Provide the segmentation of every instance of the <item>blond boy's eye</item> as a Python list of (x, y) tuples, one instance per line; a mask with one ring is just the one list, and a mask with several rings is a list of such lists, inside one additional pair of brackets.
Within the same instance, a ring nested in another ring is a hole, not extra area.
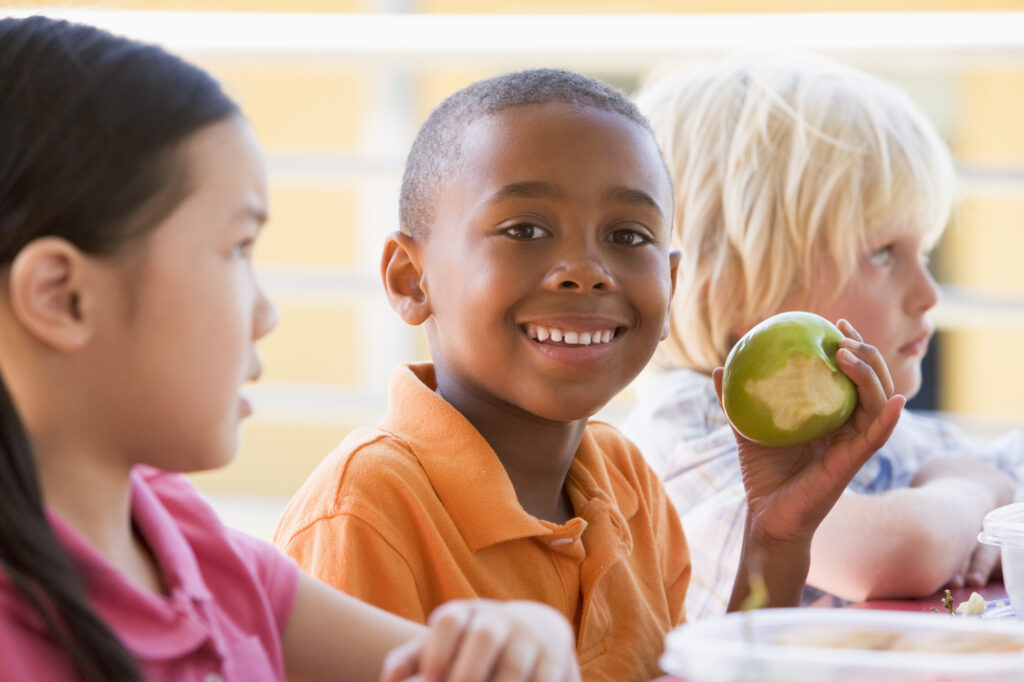
[(871, 253), (869, 257), (870, 263), (876, 266), (885, 266), (892, 260), (892, 247), (890, 244)]
[(526, 223), (522, 223), (507, 227), (501, 230), (501, 233), (515, 240), (522, 241), (526, 241), (540, 238), (546, 235), (546, 231), (535, 225)]

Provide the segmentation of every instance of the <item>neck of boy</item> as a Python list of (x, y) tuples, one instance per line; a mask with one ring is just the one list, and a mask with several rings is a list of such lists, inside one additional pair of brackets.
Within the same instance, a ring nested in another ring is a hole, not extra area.
[(460, 412), (479, 432), (498, 456), (515, 490), (519, 502), (526, 512), (538, 518), (562, 525), (576, 516), (566, 489), (566, 478), (580, 443), (587, 419), (565, 422), (546, 420), (513, 405), (495, 400), (492, 396), (483, 395), (437, 374), (437, 393)]
[(61, 455), (45, 447), (36, 449), (37, 468), (44, 504), (80, 535), (119, 572), (140, 587), (151, 592), (163, 592), (158, 568), (146, 544), (136, 531), (132, 519), (130, 466), (97, 457), (91, 457), (80, 451), (64, 451)]

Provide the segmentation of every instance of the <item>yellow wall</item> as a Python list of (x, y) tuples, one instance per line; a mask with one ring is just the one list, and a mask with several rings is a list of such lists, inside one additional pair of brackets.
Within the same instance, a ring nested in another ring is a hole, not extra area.
[[(1024, 198), (984, 197), (965, 202), (956, 225), (947, 234), (943, 245), (945, 270), (950, 281), (1002, 296), (1024, 296)], [(1024, 399), (1018, 389), (1024, 382), (1024, 363), (1018, 350), (1024, 346), (1024, 329), (989, 328), (948, 334), (941, 367), (941, 385), (946, 409), (973, 414), (1019, 418), (1024, 412)], [(959, 97), (960, 109), (953, 149), (964, 164), (975, 167), (1024, 170), (1024, 71), (1017, 69), (993, 69), (980, 73), (968, 73), (963, 78)]]
[[(373, 124), (365, 95), (372, 84), (365, 70), (349, 65), (308, 58), (245, 60), (227, 57), (204, 57), (200, 62), (218, 76), (241, 103), (272, 159), (303, 153), (338, 159), (366, 152), (363, 134)], [(118, 0), (100, 4), (105, 8), (337, 12), (377, 11), (404, 4), (414, 11), (445, 13), (516, 12), (716, 12), (1024, 9), (1024, 0), (1003, 0), (943, 2), (920, 0), (778, 0), (624, 1), (602, 0), (424, 0), (405, 2), (382, 0)], [(271, 221), (256, 255), (260, 266), (270, 270), (305, 266), (365, 276), (372, 283), (376, 270), (374, 235), (366, 236), (366, 202), (394, 200), (398, 197), (369, 197), (349, 178), (321, 178), (312, 183), (301, 176), (272, 176)], [(367, 319), (367, 301), (285, 299), (279, 301), (281, 320), (277, 330), (260, 345), (266, 367), (264, 382), (271, 385), (352, 388), (366, 380), (363, 364), (379, 327)], [(289, 496), (324, 455), (353, 427), (373, 420), (377, 414), (370, 408), (356, 412), (306, 419), (277, 419), (258, 414), (243, 427), (241, 453), (225, 470), (194, 476), (205, 490)], [(946, 127), (956, 155), (977, 166), (1024, 168), (1024, 70), (1017, 68), (976, 70), (968, 67), (951, 77), (957, 107)], [(1000, 293), (1024, 294), (1024, 271), (1018, 254), (1024, 253), (1024, 200), (973, 198), (965, 204), (943, 243), (943, 277), (948, 281)], [(966, 412), (1020, 416), (1024, 409), (1015, 387), (1024, 383), (1024, 363), (1018, 350), (1024, 345), (1024, 331), (981, 330), (948, 335), (941, 372), (945, 408)], [(421, 70), (413, 78), (412, 120), (417, 123), (447, 94), (491, 72), (467, 67)], [(409, 348), (413, 360), (427, 357), (421, 334)], [(97, 2), (75, 0), (62, 6), (97, 7)], [(382, 295), (370, 301), (388, 315)], [(384, 390), (382, 385), (361, 388)]]

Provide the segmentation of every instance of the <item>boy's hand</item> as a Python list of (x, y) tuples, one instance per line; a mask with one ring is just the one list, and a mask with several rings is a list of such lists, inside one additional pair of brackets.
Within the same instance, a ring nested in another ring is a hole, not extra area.
[[(928, 458), (921, 464), (911, 483), (912, 488), (945, 483), (951, 487), (950, 494), (977, 500), (977, 509), (982, 515), (995, 508), (1014, 502), (1016, 484), (1010, 476), (984, 461), (971, 455), (942, 455)], [(974, 587), (984, 586), (992, 576), (1000, 571), (1000, 547), (973, 542), (972, 549), (964, 559), (963, 564), (950, 578), (947, 587), (960, 589), (966, 585)], [(980, 525), (973, 532), (981, 530)]]
[(385, 660), (380, 682), (397, 682), (401, 680), (444, 682), (580, 682), (580, 673), (575, 651), (575, 638), (570, 626), (561, 614), (546, 605), (524, 601), (461, 600), (447, 603), (434, 610), (428, 620), (428, 632), (394, 649)]
[[(792, 593), (801, 589), (806, 576), (810, 542), (814, 532), (858, 470), (888, 440), (896, 425), (906, 398), (893, 394), (893, 382), (879, 350), (865, 343), (849, 322), (841, 319), (837, 326), (846, 335), (836, 356), (839, 367), (857, 385), (859, 404), (848, 422), (825, 438), (802, 445), (787, 447), (767, 447), (747, 440), (734, 429), (748, 506), (746, 544), (755, 543), (760, 551), (758, 557), (744, 556), (755, 564), (745, 567), (758, 573), (764, 571), (772, 606), (792, 601)], [(799, 556), (789, 556), (792, 570), (774, 572), (771, 567), (772, 555), (780, 556), (793, 551)], [(716, 390), (721, 401), (722, 368), (717, 368), (713, 375)], [(786, 572), (799, 572), (801, 564), (804, 574), (796, 585), (795, 576), (781, 576)], [(773, 591), (774, 576), (789, 584)]]

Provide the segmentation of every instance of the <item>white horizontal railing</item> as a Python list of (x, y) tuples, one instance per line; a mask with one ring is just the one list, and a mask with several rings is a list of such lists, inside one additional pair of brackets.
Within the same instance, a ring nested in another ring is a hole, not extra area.
[[(552, 66), (633, 77), (673, 60), (695, 60), (739, 52), (805, 50), (828, 54), (863, 68), (957, 72), (972, 68), (999, 67), (1024, 68), (1024, 12), (912, 12), (876, 13), (477, 15), (262, 13), (131, 11), (35, 7), (30, 9), (0, 9), (0, 16), (44, 14), (88, 23), (188, 54), (256, 64), (293, 60), (303, 65), (336, 64), (369, 67), (390, 77), (442, 67), (500, 69)], [(412, 135), (406, 119), (385, 124), (357, 153), (269, 150), (270, 169), (275, 180), (307, 184), (352, 183), (367, 188), (362, 203), (375, 208), (358, 219), (365, 231), (359, 257), (371, 270), (302, 266), (260, 265), (261, 280), (276, 301), (377, 310), (373, 333), (366, 335), (367, 357), (380, 355), (366, 371), (365, 388), (265, 383), (251, 387), (257, 418), (286, 423), (336, 423), (344, 416), (366, 424), (384, 408), (383, 381), (390, 363), (408, 356), (392, 313), (382, 305), (370, 305), (372, 297), (381, 295), (376, 263), (379, 236), (389, 228), (403, 157), (387, 144)], [(939, 329), (1024, 327), (1024, 299), (943, 286), (943, 301), (933, 313)], [(959, 167), (963, 195), (1024, 198), (1024, 169)], [(376, 93), (368, 104), (373, 112), (389, 112), (407, 94), (400, 83), (392, 93)], [(606, 409), (609, 420), (616, 421), (618, 405)]]
[(883, 66), (958, 69), (979, 64), (1024, 63), (1024, 11), (982, 12), (911, 12), (724, 14), (628, 14), (516, 15), (251, 13), (71, 9), (55, 7), (1, 11), (12, 16), (40, 13), (94, 24), (116, 32), (188, 52), (249, 58), (294, 56), (357, 61), (371, 59), (378, 63), (428, 69), (447, 64), (500, 65), (577, 64), (585, 56), (587, 69), (613, 72), (643, 70), (671, 59), (712, 56), (739, 51), (810, 50), (840, 56), (851, 63)]

